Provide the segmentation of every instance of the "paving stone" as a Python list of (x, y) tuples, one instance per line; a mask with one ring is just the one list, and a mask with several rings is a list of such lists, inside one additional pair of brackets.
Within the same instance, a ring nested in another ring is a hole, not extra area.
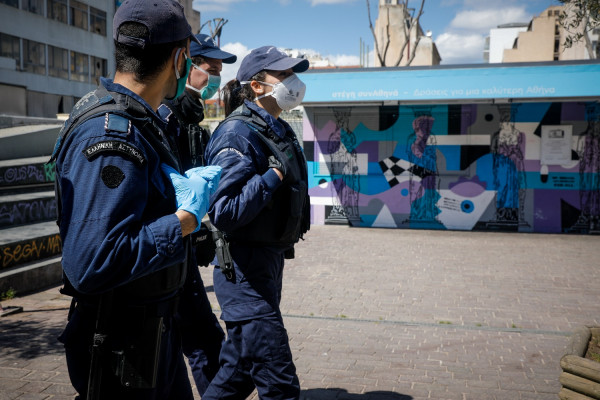
[[(559, 391), (560, 358), (573, 330), (582, 325), (600, 325), (597, 308), (600, 248), (597, 237), (581, 235), (553, 235), (477, 232), (458, 232), (351, 228), (344, 226), (314, 226), (296, 248), (296, 259), (286, 262), (281, 307), (302, 388), (301, 399), (314, 400), (342, 399), (355, 400), (486, 400), (555, 400)], [(0, 400), (22, 398), (62, 400), (73, 398), (74, 391), (69, 383), (62, 345), (56, 341), (66, 321), (70, 299), (58, 293), (58, 287), (2, 302), (2, 306), (22, 306), (24, 312), (0, 318)], [(219, 307), (212, 289), (212, 268), (200, 268), (214, 312), (219, 316)], [(254, 392), (250, 399), (259, 399)]]

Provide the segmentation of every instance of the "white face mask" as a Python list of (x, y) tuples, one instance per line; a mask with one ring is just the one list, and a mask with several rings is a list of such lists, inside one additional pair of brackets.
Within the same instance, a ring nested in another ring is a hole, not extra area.
[(300, 105), (305, 95), (306, 85), (298, 78), (296, 74), (293, 74), (286, 78), (282, 81), (275, 84), (260, 82), (261, 83), (273, 87), (272, 91), (256, 98), (255, 101), (268, 96), (274, 96), (278, 106), (284, 111), (288, 111)]

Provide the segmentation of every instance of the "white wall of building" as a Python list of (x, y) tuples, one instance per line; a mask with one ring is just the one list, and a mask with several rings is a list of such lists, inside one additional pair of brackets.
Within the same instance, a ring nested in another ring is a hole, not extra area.
[(489, 63), (502, 63), (504, 50), (512, 48), (515, 40), (520, 32), (523, 32), (527, 30), (527, 26), (520, 27), (495, 28), (490, 30), (489, 59)]

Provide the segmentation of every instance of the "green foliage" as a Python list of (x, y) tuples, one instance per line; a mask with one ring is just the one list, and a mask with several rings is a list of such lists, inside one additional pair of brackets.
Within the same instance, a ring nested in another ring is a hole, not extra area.
[(0, 293), (0, 300), (8, 300), (13, 299), (16, 295), (16, 291), (12, 288), (10, 288), (5, 292)]
[[(560, 13), (559, 18), (560, 25), (564, 28), (567, 33), (564, 43), (565, 48), (570, 48), (575, 43), (584, 40), (588, 33), (600, 26), (600, 0), (559, 0), (559, 2), (565, 5), (565, 10)], [(591, 57), (597, 56), (592, 54)]]

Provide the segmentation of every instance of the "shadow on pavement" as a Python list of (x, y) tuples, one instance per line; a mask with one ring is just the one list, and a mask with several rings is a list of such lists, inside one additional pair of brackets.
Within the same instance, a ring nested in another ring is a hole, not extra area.
[(337, 388), (331, 388), (327, 389), (309, 389), (301, 391), (300, 399), (303, 400), (413, 400), (412, 396), (400, 394), (388, 391), (373, 391), (361, 394), (348, 393), (345, 389)]
[(63, 328), (62, 326), (49, 326), (48, 321), (42, 320), (28, 320), (21, 318), (16, 318), (10, 316), (0, 319), (0, 359), (31, 359), (44, 355), (65, 353), (62, 344), (57, 339)]

